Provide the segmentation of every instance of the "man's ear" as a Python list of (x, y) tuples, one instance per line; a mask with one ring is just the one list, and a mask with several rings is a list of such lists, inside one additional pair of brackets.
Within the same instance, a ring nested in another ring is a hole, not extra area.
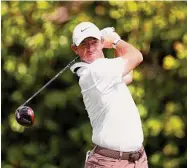
[(71, 46), (71, 47), (73, 51), (74, 51), (76, 55), (78, 55), (77, 48), (78, 47), (73, 44)]

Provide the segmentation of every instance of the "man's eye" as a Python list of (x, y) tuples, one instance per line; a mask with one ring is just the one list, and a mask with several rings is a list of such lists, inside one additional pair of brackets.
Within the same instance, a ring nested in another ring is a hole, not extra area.
[(82, 43), (81, 45), (82, 47), (86, 46), (86, 43)]
[(98, 42), (96, 41), (91, 42), (94, 44), (95, 44)]

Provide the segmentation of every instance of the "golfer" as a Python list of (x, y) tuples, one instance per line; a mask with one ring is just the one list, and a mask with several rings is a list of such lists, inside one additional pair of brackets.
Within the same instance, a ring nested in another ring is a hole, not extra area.
[[(134, 102), (130, 92), (127, 86), (127, 84), (131, 83), (133, 78), (132, 73), (133, 69), (137, 67), (143, 60), (142, 54), (137, 49), (120, 38), (120, 36), (115, 32), (113, 28), (106, 28), (100, 31), (98, 27), (94, 24), (89, 22), (82, 22), (76, 26), (73, 32), (73, 40), (72, 49), (77, 56), (79, 54), (81, 62), (77, 62), (71, 67), (71, 71), (79, 76), (79, 83), (84, 102), (90, 121), (93, 130), (92, 133), (92, 140), (94, 147), (87, 155), (85, 163), (85, 168), (130, 168), (148, 168), (147, 157), (143, 145), (143, 134), (141, 122), (138, 110)], [(115, 49), (115, 58), (105, 58), (102, 48)]]

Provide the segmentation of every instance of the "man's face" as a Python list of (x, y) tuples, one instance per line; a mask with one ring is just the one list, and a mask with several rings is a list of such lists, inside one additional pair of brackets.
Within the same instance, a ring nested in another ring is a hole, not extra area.
[(72, 46), (73, 51), (80, 56), (81, 60), (86, 62), (89, 63), (93, 62), (96, 59), (101, 57), (102, 53), (103, 46), (103, 42), (97, 39), (92, 37), (87, 37), (89, 38), (84, 39), (79, 46)]

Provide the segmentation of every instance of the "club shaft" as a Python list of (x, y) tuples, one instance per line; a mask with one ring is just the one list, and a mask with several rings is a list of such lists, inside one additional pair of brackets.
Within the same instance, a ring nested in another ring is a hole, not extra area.
[(79, 57), (78, 56), (73, 60), (65, 67), (58, 73), (50, 80), (42, 87), (34, 94), (27, 100), (26, 99), (25, 103), (24, 103), (20, 106), (24, 106), (37, 95), (45, 88), (52, 82), (61, 74), (69, 68)]

